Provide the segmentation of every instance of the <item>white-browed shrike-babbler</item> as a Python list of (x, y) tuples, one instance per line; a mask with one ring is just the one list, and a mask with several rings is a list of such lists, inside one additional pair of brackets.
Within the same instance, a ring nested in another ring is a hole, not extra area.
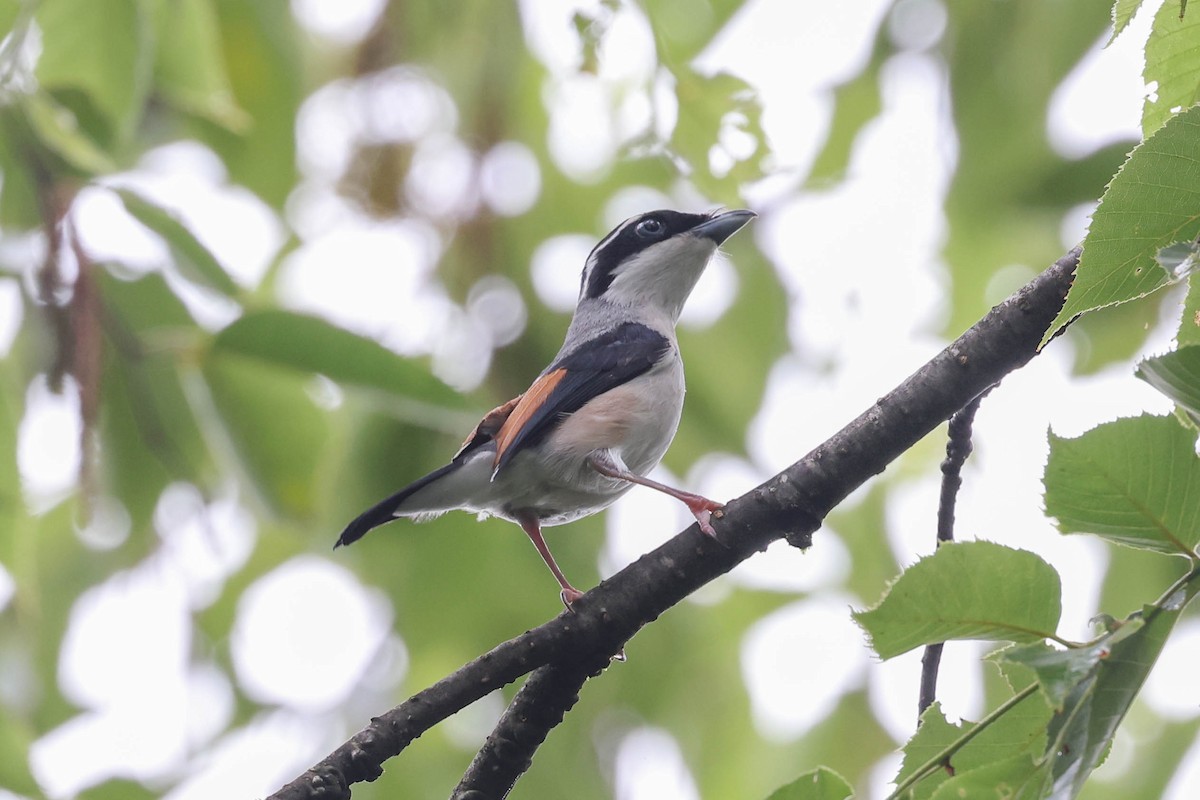
[(455, 508), (503, 518), (521, 525), (557, 580), (567, 607), (583, 594), (566, 580), (543, 539), (541, 527), (563, 524), (601, 511), (636, 484), (659, 490), (685, 503), (705, 533), (715, 535), (709, 517), (722, 505), (701, 496), (662, 485), (645, 477), (660, 461), (675, 435), (681, 416), (685, 390), (683, 366), (674, 329), (685, 302), (718, 246), (757, 215), (747, 209), (701, 214), (662, 210), (639, 215), (620, 224), (593, 249), (583, 269), (579, 302), (558, 355), (523, 394), (486, 414), (449, 464), (421, 478), (364, 512), (346, 527), (335, 546), (351, 544), (373, 528), (398, 517), (430, 518)]

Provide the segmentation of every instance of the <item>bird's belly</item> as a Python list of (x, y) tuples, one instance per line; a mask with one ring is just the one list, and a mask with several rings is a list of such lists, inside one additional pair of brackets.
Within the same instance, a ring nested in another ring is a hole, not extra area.
[(544, 527), (565, 524), (599, 512), (608, 506), (631, 488), (632, 484), (605, 479), (588, 484), (580, 483), (568, 486), (556, 479), (533, 484), (526, 484), (520, 494), (513, 495), (504, 506), (495, 512), (499, 516), (515, 520), (514, 515), (516, 511), (533, 511)]
[(684, 393), (681, 365), (676, 361), (643, 375), (592, 400), (561, 422), (548, 438), (548, 450), (572, 461), (582, 461), (595, 450), (610, 450), (617, 454), (634, 473), (644, 474), (657, 466), (673, 438), (681, 417)]

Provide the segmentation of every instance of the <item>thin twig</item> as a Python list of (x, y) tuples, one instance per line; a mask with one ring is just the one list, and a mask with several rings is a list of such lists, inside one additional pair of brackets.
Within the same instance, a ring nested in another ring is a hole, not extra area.
[(961, 470), (973, 451), (972, 437), (974, 420), (981, 403), (994, 386), (987, 389), (956, 413), (949, 421), (946, 457), (940, 466), (943, 476), (937, 522), (937, 539), (938, 543), (954, 540), (954, 528), (957, 496), (962, 484)]
[[(995, 385), (986, 389), (950, 418), (945, 458), (941, 465), (942, 479), (937, 519), (937, 545), (954, 540), (954, 527), (957, 496), (962, 484), (961, 471), (972, 450), (972, 433), (975, 416), (984, 397), (993, 389)], [(936, 699), (936, 688), (941, 658), (944, 644), (939, 642), (927, 645), (922, 656), (922, 670), (919, 693), (918, 715), (924, 712)]]

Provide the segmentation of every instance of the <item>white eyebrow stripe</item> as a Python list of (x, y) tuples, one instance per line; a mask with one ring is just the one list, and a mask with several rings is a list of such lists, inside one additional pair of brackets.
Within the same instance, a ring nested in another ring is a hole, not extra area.
[(601, 252), (614, 240), (632, 224), (636, 222), (640, 217), (631, 217), (619, 225), (600, 241), (592, 250), (592, 255), (588, 260), (589, 266), (595, 263), (595, 256)]
[(598, 257), (606, 247), (630, 226), (640, 220), (643, 215), (636, 215), (625, 220), (601, 240), (592, 250), (586, 262), (581, 277), (581, 295), (586, 292), (586, 288), (598, 261)]

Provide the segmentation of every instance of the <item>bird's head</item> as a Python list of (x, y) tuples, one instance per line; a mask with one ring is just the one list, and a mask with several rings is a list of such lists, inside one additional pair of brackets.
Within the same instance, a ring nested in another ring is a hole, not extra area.
[(632, 217), (619, 225), (591, 251), (582, 274), (580, 301), (601, 300), (621, 306), (653, 305), (665, 312), (672, 323), (676, 321), (685, 302), (718, 246), (756, 216), (751, 210), (738, 210), (698, 214), (667, 210), (659, 210)]

